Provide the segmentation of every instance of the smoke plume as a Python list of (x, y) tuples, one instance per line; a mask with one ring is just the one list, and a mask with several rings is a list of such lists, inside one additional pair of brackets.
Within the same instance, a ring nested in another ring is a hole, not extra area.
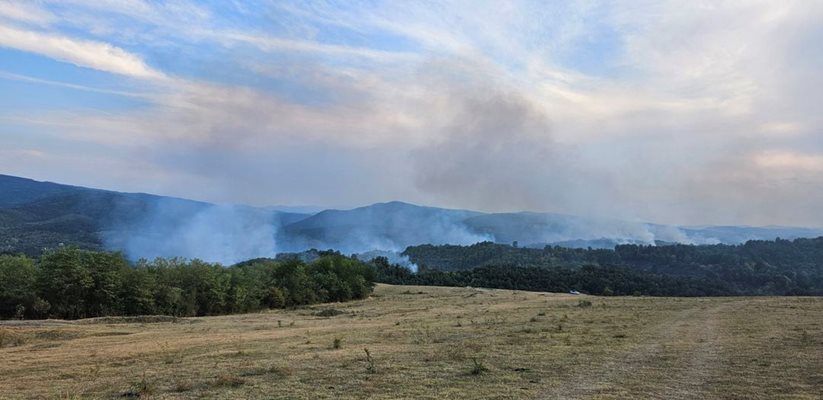
[(171, 257), (196, 258), (211, 262), (229, 264), (257, 257), (274, 257), (277, 252), (275, 237), (279, 222), (274, 213), (263, 210), (243, 206), (184, 204), (177, 200), (161, 199), (150, 204), (140, 216), (129, 223), (113, 227), (103, 235), (104, 243), (107, 248), (121, 250), (131, 259), (162, 257)]

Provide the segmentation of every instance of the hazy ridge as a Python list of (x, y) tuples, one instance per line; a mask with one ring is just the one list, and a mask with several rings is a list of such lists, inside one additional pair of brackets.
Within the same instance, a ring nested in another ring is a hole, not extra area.
[(125, 193), (58, 184), (0, 174), (0, 252), (38, 254), (45, 248), (66, 244), (95, 249), (121, 250), (132, 259), (162, 256), (177, 256), (229, 263), (257, 257), (271, 257), (281, 252), (300, 251), (311, 248), (340, 250), (345, 253), (359, 253), (377, 250), (400, 252), (409, 246), (424, 244), (447, 244), (466, 245), (483, 241), (539, 247), (549, 244), (571, 247), (607, 248), (622, 243), (650, 244), (669, 243), (703, 244), (740, 243), (750, 240), (769, 240), (779, 237), (786, 239), (823, 236), (823, 229), (784, 227), (714, 226), (682, 227), (649, 223), (533, 212), (503, 213), (483, 213), (474, 211), (420, 206), (401, 202), (378, 203), (349, 210), (325, 210), (313, 214), (239, 205), (219, 205), (198, 201), (139, 193)]

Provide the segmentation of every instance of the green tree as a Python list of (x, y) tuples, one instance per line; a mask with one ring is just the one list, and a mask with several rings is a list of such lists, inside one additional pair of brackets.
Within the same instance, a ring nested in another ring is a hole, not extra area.
[(158, 289), (155, 275), (147, 266), (145, 260), (141, 260), (134, 268), (128, 268), (124, 270), (122, 275), (120, 296), (122, 304), (122, 310), (125, 315), (148, 315), (159, 313), (156, 301), (156, 293)]
[(36, 313), (33, 307), (37, 298), (35, 293), (36, 273), (34, 261), (26, 256), (18, 256), (0, 255), (0, 317), (6, 318), (15, 317), (34, 316)]
[(37, 288), (42, 298), (50, 304), (50, 316), (73, 319), (87, 317), (87, 300), (90, 292), (95, 286), (94, 277), (88, 266), (88, 251), (70, 247), (66, 247), (50, 251), (43, 255), (39, 261), (39, 267), (37, 277)]

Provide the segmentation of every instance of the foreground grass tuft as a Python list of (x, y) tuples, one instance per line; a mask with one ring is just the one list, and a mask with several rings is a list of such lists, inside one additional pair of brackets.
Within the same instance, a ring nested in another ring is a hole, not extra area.
[(135, 383), (133, 385), (131, 389), (121, 394), (121, 397), (130, 398), (134, 398), (147, 397), (152, 395), (156, 393), (157, 389), (156, 383), (146, 375), (148, 374), (144, 371), (143, 371), (139, 380)]
[(373, 374), (377, 372), (374, 360), (368, 348), (364, 348), (364, 351), (366, 355), (366, 372), (370, 374)]
[(236, 375), (229, 373), (222, 372), (217, 375), (212, 383), (213, 386), (220, 387), (237, 387), (241, 386), (246, 383), (244, 379)]
[(485, 366), (483, 361), (480, 359), (475, 357), (471, 359), (472, 363), (472, 365), (470, 371), (469, 371), (471, 375), (480, 375), (484, 373), (489, 371), (487, 367)]

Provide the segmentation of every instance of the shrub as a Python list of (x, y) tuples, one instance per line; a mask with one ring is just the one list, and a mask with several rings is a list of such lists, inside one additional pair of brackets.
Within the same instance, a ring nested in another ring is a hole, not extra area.
[(364, 348), (364, 351), (366, 355), (366, 372), (371, 374), (376, 373), (376, 369), (374, 360), (368, 348)]
[(471, 375), (479, 375), (484, 373), (488, 371), (488, 368), (484, 365), (483, 361), (476, 357), (474, 357), (470, 360), (472, 360), (472, 366), (469, 372), (470, 372)]

